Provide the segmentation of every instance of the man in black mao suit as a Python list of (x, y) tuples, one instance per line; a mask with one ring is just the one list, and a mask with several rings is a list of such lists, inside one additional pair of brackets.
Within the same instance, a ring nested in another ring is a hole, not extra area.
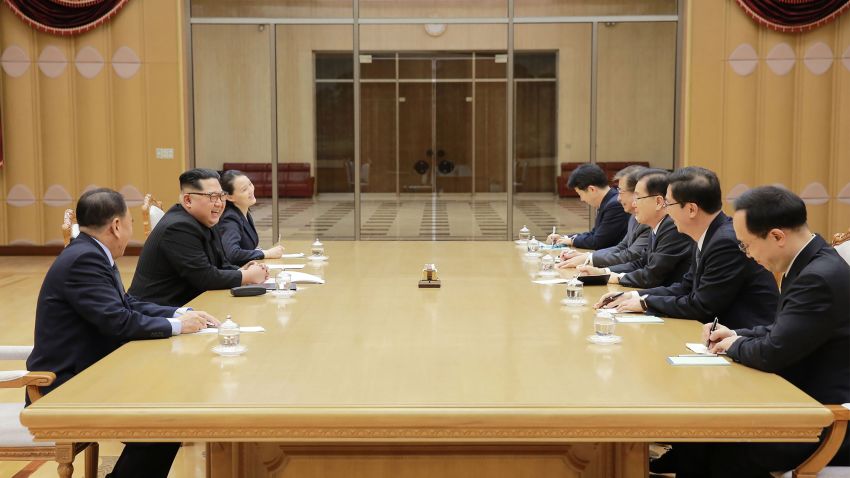
[(602, 269), (591, 266), (578, 266), (579, 273), (594, 275), (610, 273), (609, 283), (645, 288), (671, 284), (680, 280), (689, 267), (693, 242), (688, 236), (679, 232), (671, 218), (667, 216), (664, 198), (667, 189), (669, 173), (665, 170), (653, 169), (646, 169), (638, 176), (633, 203), (636, 211), (635, 216), (639, 222), (651, 228), (649, 246), (638, 259)]
[(640, 224), (635, 218), (634, 195), (638, 175), (647, 168), (639, 165), (631, 165), (621, 170), (615, 175), (614, 179), (618, 180), (618, 201), (630, 216), (627, 225), (627, 231), (625, 236), (617, 245), (591, 252), (584, 253), (568, 250), (561, 253), (561, 263), (557, 266), (561, 268), (572, 268), (582, 265), (590, 265), (598, 267), (603, 267), (630, 262), (641, 257), (649, 244), (650, 228), (644, 224)]
[[(730, 358), (752, 368), (778, 374), (821, 403), (838, 404), (850, 402), (850, 267), (823, 239), (808, 230), (805, 203), (789, 190), (768, 186), (747, 191), (736, 202), (733, 220), (734, 228), (743, 250), (770, 270), (784, 275), (778, 309), (770, 325), (733, 329), (721, 325), (712, 333), (708, 324), (704, 328), (704, 339), (709, 339), (712, 353), (726, 352)], [(664, 472), (678, 471), (677, 476), (768, 476), (769, 472), (790, 470), (802, 463), (817, 447), (818, 443), (767, 443), (763, 444), (675, 444), (671, 450), (650, 466), (653, 471)], [(850, 466), (850, 436), (847, 436), (831, 464)]]
[(622, 311), (638, 312), (644, 310), (656, 315), (697, 320), (704, 323), (711, 322), (716, 316), (722, 322), (735, 327), (749, 327), (771, 323), (776, 309), (778, 291), (772, 274), (739, 250), (730, 218), (721, 211), (722, 195), (718, 178), (712, 171), (697, 167), (686, 167), (671, 173), (665, 201), (668, 213), (680, 231), (691, 237), (695, 242), (690, 268), (681, 281), (669, 286), (629, 292), (607, 306)]
[(553, 234), (546, 239), (548, 243), (558, 243), (585, 249), (601, 249), (613, 246), (620, 242), (626, 233), (629, 215), (617, 200), (617, 189), (609, 187), (606, 175), (596, 164), (583, 164), (572, 172), (568, 180), (568, 186), (575, 189), (579, 195), (581, 201), (593, 207), (598, 208), (594, 226), (590, 231), (572, 236), (560, 236)]
[[(83, 194), (76, 207), (76, 214), (81, 233), (61, 252), (46, 274), (37, 302), (33, 351), (27, 361), (27, 369), (53, 371), (57, 377), (52, 386), (40, 388), (42, 393), (50, 392), (130, 340), (165, 338), (182, 333), (194, 333), (209, 324), (217, 326), (219, 321), (204, 312), (179, 309), (141, 301), (126, 294), (114, 260), (122, 256), (132, 233), (132, 217), (121, 195), (109, 189), (96, 189)], [(137, 476), (165, 478), (180, 444), (174, 443), (133, 443), (126, 446), (111, 476), (115, 478)]]
[(219, 220), (225, 206), (225, 194), (220, 185), (218, 173), (212, 170), (197, 168), (180, 174), (181, 202), (170, 208), (159, 222), (145, 242), (129, 292), (141, 299), (173, 306), (181, 306), (207, 290), (226, 289), (242, 285), (263, 283), (267, 277), (267, 269), (262, 265), (251, 261), (240, 269), (227, 261), (218, 232), (213, 227)]

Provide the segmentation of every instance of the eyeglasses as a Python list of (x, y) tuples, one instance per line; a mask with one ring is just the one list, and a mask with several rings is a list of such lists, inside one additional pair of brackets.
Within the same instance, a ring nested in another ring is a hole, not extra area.
[(634, 199), (635, 201), (647, 198), (655, 197), (659, 197), (661, 195), (657, 194), (652, 194), (654, 195), (649, 195), (641, 197), (635, 197)]
[(226, 199), (227, 193), (222, 191), (220, 192), (212, 192), (208, 193), (196, 192), (191, 192), (185, 193), (191, 195), (196, 195), (205, 196), (209, 199), (211, 203), (215, 203), (222, 202)]
[(665, 208), (670, 206), (683, 204), (684, 203), (678, 202), (667, 202), (666, 197), (664, 201), (664, 206)]
[(743, 253), (748, 254), (748, 247), (750, 247), (741, 241), (739, 241), (738, 244), (739, 249), (740, 249)]

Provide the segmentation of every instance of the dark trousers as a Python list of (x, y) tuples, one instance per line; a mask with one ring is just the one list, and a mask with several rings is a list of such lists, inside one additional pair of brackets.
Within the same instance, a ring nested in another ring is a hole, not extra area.
[(786, 471), (794, 469), (811, 455), (817, 447), (819, 443), (677, 443), (672, 445), (672, 449), (650, 464), (650, 470), (655, 473), (676, 473), (676, 478), (722, 478), (726, 477), (747, 478), (770, 478), (771, 471)]
[(174, 459), (180, 447), (180, 443), (126, 443), (124, 448), (112, 472), (106, 478), (166, 478), (172, 465)]

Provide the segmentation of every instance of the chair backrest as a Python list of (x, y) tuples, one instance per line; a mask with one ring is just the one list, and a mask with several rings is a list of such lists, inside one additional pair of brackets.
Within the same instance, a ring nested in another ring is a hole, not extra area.
[(142, 206), (142, 211), (144, 234), (146, 238), (164, 215), (161, 202), (153, 198), (152, 194), (149, 193), (145, 195)]
[(66, 247), (70, 244), (71, 240), (75, 238), (79, 235), (79, 227), (76, 220), (75, 211), (72, 209), (66, 209), (63, 216), (63, 223), (61, 227), (64, 245)]
[[(353, 187), (354, 183), (354, 160), (345, 160), (344, 162), (347, 181), (349, 186)], [(370, 163), (366, 163), (361, 165), (360, 172), (360, 180), (361, 186), (368, 186), (369, 182)]]
[(850, 265), (850, 228), (848, 231), (843, 233), (838, 233), (833, 236), (832, 245), (843, 259)]

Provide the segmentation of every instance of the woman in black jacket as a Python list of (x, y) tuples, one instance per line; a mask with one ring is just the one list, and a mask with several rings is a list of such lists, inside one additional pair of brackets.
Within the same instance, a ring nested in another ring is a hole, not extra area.
[(281, 257), (284, 250), (283, 246), (277, 245), (267, 250), (258, 249), (259, 238), (249, 208), (255, 204), (254, 187), (250, 179), (239, 170), (230, 170), (223, 173), (221, 177), (221, 185), (224, 191), (228, 194), (226, 207), (217, 226), (222, 239), (222, 244), (228, 261), (234, 265), (241, 266), (252, 260), (265, 259), (276, 259)]

